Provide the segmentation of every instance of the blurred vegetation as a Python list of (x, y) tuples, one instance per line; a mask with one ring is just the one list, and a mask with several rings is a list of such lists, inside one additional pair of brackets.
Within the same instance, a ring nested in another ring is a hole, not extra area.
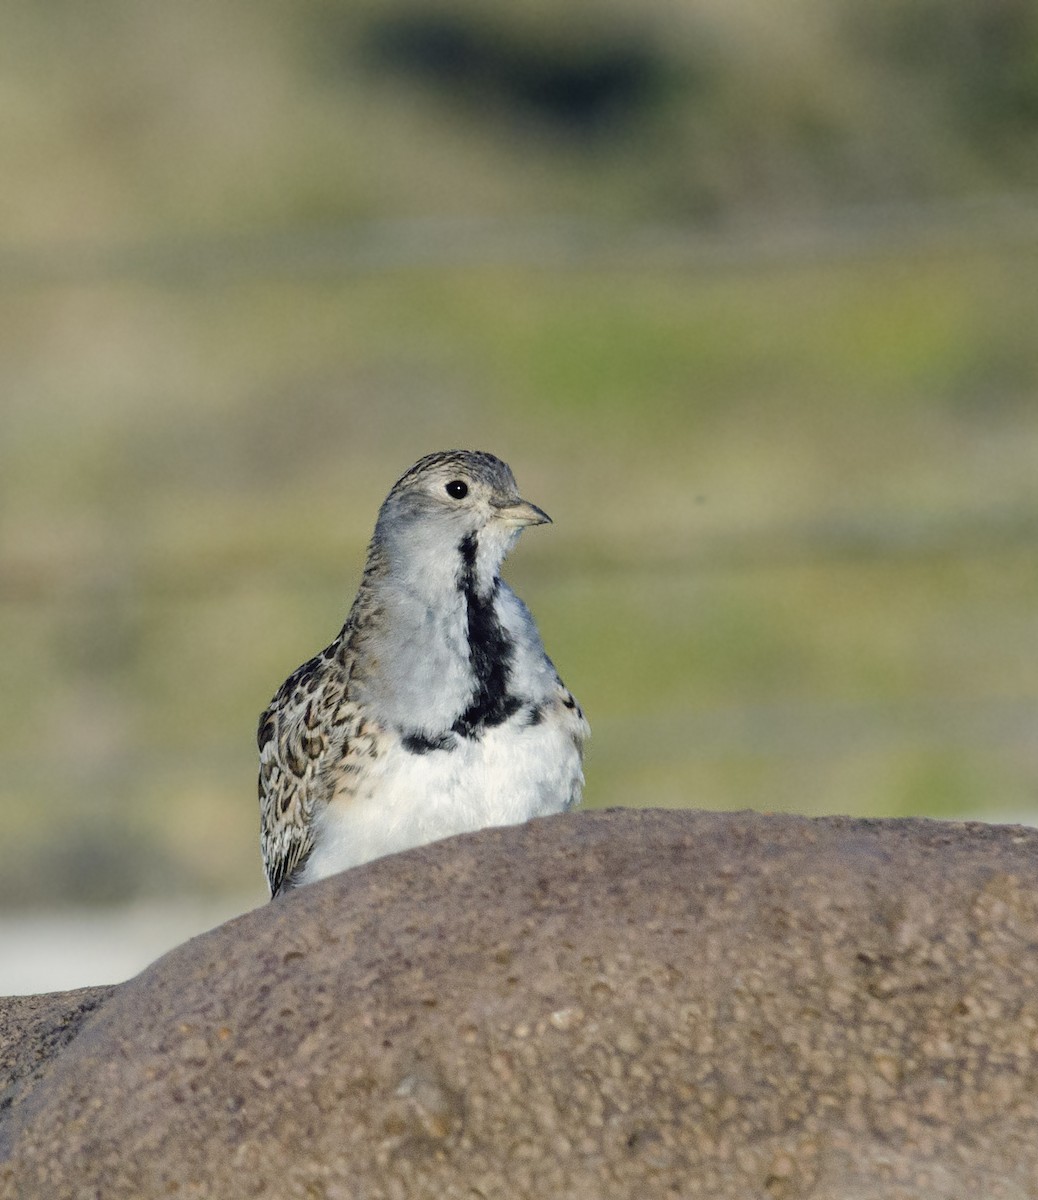
[(557, 524), (527, 535), (508, 568), (594, 725), (587, 802), (1032, 818), (1038, 805), (1038, 404), (1036, 138), (1038, 131), (1038, 7), (1016, 0), (747, 3), (511, 4), (234, 0), (16, 3), (0, 16), (6, 120), (0, 124), (0, 384), (0, 900), (9, 904), (258, 887), (253, 735), (256, 717), (285, 674), (336, 633), (355, 588), (376, 509), (392, 480), (422, 452), (459, 444), (497, 451)]

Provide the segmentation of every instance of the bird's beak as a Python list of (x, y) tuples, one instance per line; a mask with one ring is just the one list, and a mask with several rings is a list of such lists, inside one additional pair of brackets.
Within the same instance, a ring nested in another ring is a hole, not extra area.
[(496, 516), (510, 525), (521, 527), (547, 523), (551, 523), (551, 519), (545, 512), (535, 505), (524, 500), (520, 500), (513, 504), (502, 506), (497, 509)]

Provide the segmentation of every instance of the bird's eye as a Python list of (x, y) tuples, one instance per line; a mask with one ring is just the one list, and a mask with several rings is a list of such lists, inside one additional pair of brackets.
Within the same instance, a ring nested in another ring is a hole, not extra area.
[(445, 490), (452, 498), (460, 500), (468, 494), (469, 489), (467, 483), (461, 480), (452, 480), (445, 485)]

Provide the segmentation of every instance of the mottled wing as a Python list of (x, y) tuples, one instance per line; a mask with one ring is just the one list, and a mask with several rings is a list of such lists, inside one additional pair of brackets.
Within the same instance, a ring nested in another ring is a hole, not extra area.
[[(557, 689), (556, 702), (562, 721), (569, 732), (577, 753), (578, 759), (582, 764), (584, 748), (590, 734), (590, 727), (577, 700), (556, 674)], [(583, 773), (578, 769), (573, 789), (566, 804), (567, 810), (575, 807), (580, 803), (583, 784)]]
[(259, 795), (261, 818), (261, 852), (272, 897), (291, 884), (313, 850), (314, 818), (318, 806), (326, 802), (328, 768), (344, 754), (347, 738), (347, 723), (343, 718), (346, 688), (345, 673), (340, 660), (327, 651), (305, 663), (287, 679), (261, 717), (257, 737), (260, 752)]

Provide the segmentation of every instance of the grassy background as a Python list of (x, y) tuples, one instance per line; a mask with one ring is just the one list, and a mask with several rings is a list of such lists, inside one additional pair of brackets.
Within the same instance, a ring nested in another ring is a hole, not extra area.
[(5, 6), (0, 56), (9, 119), (0, 128), (0, 423), (0, 899), (7, 905), (259, 889), (253, 738), (256, 716), (285, 675), (335, 634), (352, 597), (376, 510), (391, 482), (421, 453), (454, 445), (491, 449), (511, 462), (521, 486), (557, 523), (526, 535), (508, 570), (594, 726), (586, 802), (1033, 819), (1038, 806), (1038, 300), (1038, 208), (1032, 199), (1038, 127), (1038, 21), (1033, 3), (832, 4), (825, 1), (621, 5), (592, 0), (555, 14), (528, 0), (495, 13), (482, 4), (209, 3), (66, 2)]

